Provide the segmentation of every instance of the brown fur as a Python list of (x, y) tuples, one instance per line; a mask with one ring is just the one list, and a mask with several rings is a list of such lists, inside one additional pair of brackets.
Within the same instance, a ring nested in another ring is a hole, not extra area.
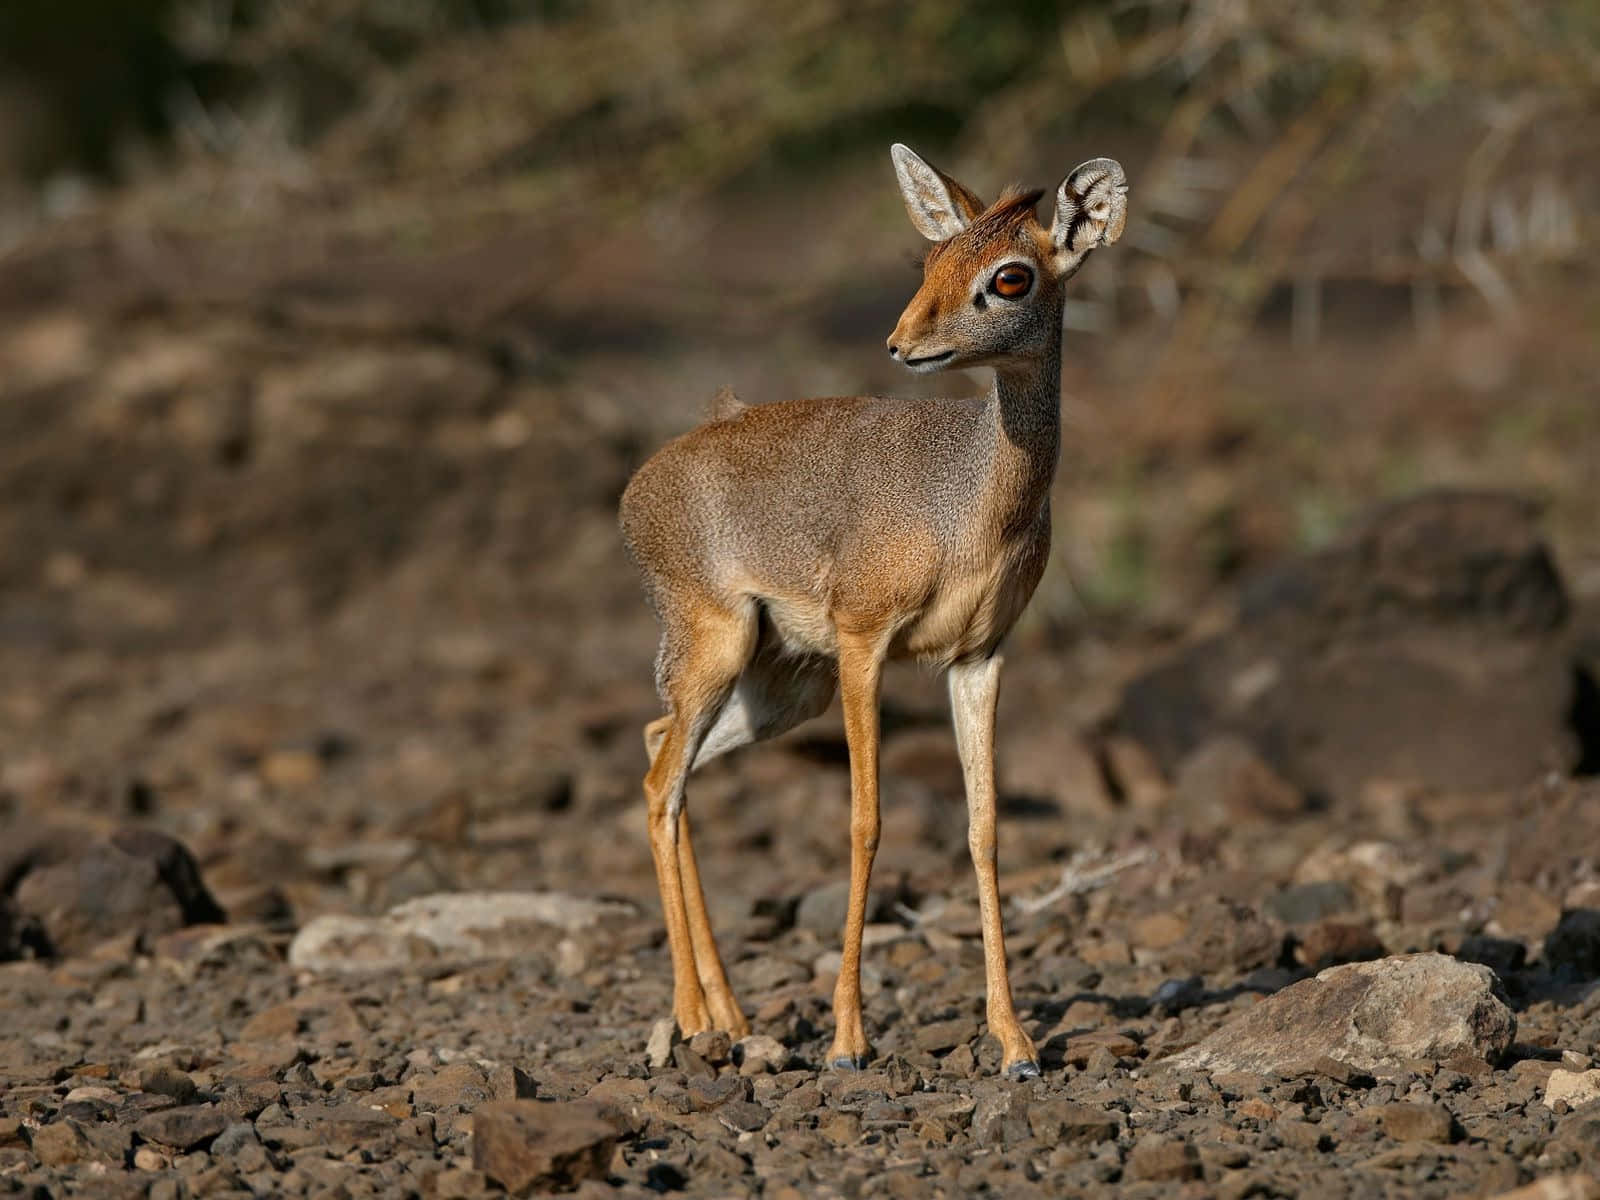
[[(984, 916), (990, 1026), (1003, 1043), (1007, 1069), (1033, 1069), (1033, 1049), (1011, 1011), (994, 879), (993, 717), (999, 645), (1024, 608), (1046, 566), (1050, 536), (1048, 493), (1058, 453), (1062, 285), (1094, 246), (1116, 239), (1125, 212), (1121, 169), (1106, 159), (1083, 164), (1062, 184), (1051, 230), (1033, 215), (1040, 193), (1009, 191), (986, 210), (971, 193), (900, 146), (894, 158), (911, 220), (937, 241), (926, 261), (924, 282), (890, 337), (890, 353), (918, 371), (954, 365), (992, 365), (997, 377), (988, 397), (961, 400), (817, 399), (748, 408), (723, 405), (717, 419), (669, 443), (638, 470), (621, 499), (621, 528), (664, 629), (656, 676), (667, 714), (646, 731), (650, 828), (674, 965), (675, 1014), (686, 1035), (715, 1023), (740, 1033), (745, 1023), (729, 991), (706, 919), (683, 808), (684, 782), (693, 766), (738, 745), (774, 735), (823, 710), (839, 680), (852, 770), (852, 887), (836, 1006), (835, 1060), (856, 1063), (866, 1055), (859, 1000), (859, 955), (868, 876), (877, 839), (877, 698), (881, 664), (890, 657), (914, 657), (950, 670), (952, 699), (968, 785), (971, 842)], [(1008, 300), (990, 286), (995, 270), (1013, 263), (1034, 272), (1028, 293)]]

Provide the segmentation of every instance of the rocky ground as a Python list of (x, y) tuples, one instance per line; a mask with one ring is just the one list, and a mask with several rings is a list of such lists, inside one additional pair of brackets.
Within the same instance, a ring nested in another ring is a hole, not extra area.
[[(1009, 922), (1018, 1003), (1042, 1050), (1044, 1078), (1017, 1085), (996, 1077), (998, 1048), (983, 1036), (981, 959), (971, 895), (908, 897), (869, 929), (866, 1015), (879, 1057), (860, 1075), (823, 1070), (840, 889), (831, 884), (792, 903), (759, 904), (723, 929), (733, 975), (757, 1033), (737, 1046), (714, 1034), (679, 1045), (665, 1022), (670, 974), (655, 917), (626, 903), (513, 893), (476, 897), (469, 912), (411, 902), (382, 923), (323, 917), (290, 939), (259, 924), (200, 924), (140, 938), (133, 932), (61, 961), (20, 961), (0, 970), (7, 1029), (0, 1041), (0, 1186), (28, 1195), (471, 1195), (581, 1183), (588, 1194), (936, 1195), (999, 1194), (1256, 1195), (1499, 1195), (1532, 1179), (1600, 1168), (1600, 1077), (1588, 1057), (1600, 1039), (1600, 915), (1581, 906), (1600, 890), (1583, 882), (1543, 938), (1515, 934), (1556, 914), (1549, 893), (1416, 843), (1363, 842), (1311, 856), (1295, 882), (1252, 904), (1225, 901), (1195, 850), (1171, 845), (1112, 874), (1101, 888), (1083, 866)], [(1594, 837), (1595, 789), (1559, 784), (1526, 799), (1553, 861), (1567, 837)], [(1311, 975), (1308, 966), (1445, 945), (1456, 954), (1382, 959)], [(1521, 906), (1502, 923), (1469, 920), (1499, 897)]]
[[(1596, 308), (1584, 243), (1506, 275), (1521, 305), (1511, 320), (1452, 275), (1331, 274), (1321, 333), (1234, 295), (1279, 276), (1215, 258), (1243, 210), (1206, 175), (1361, 180), (1325, 207), (1350, 245), (1428, 244), (1403, 212), (1463, 209), (1436, 145), (1470, 133), (1406, 99), (1350, 126), (1356, 143), (1384, 130), (1384, 166), (1315, 168), (1229, 141), (1178, 197), (1200, 256), (1168, 262), (1145, 134), (1071, 120), (1058, 149), (1034, 145), (1024, 113), (1059, 107), (1055, 86), (985, 119), (977, 187), (1113, 151), (1138, 179), (1140, 236), (1089, 264), (1075, 285), (1101, 333), (1069, 332), (1054, 558), (1008, 649), (998, 728), (1001, 884), (1017, 1008), (1043, 1056), (1039, 1080), (996, 1079), (959, 767), (940, 683), (898, 666), (885, 680), (882, 838), (863, 968), (870, 1070), (823, 1070), (848, 866), (848, 763), (837, 713), (697, 774), (688, 801), (713, 920), (753, 1037), (673, 1039), (670, 978), (640, 793), (656, 631), (615, 533), (615, 502), (631, 470), (729, 382), (750, 402), (857, 390), (970, 389), (971, 379), (894, 376), (881, 344), (916, 280), (882, 151), (693, 193), (660, 178), (657, 75), (639, 71), (628, 138), (607, 149), (605, 96), (572, 107), (569, 140), (529, 144), (522, 89), (553, 86), (538, 28), (527, 59), (443, 48), (414, 75), (386, 66), (369, 104), (313, 147), (199, 152), (0, 244), (0, 1196), (704, 1195), (1600, 1196), (1600, 574)], [(1515, 173), (1553, 204), (1543, 162), (1571, 168), (1573, 212), (1589, 213), (1592, 119), (1515, 104), (1549, 122)], [(608, 87), (618, 42), (656, 51), (631, 20), (559, 57)], [(782, 98), (722, 48), (720, 15), (703, 70)], [(690, 129), (746, 108), (741, 90), (678, 114)], [(1271, 245), (1313, 216), (1288, 204), (1264, 221)], [(1479, 206), (1504, 237), (1526, 196)], [(832, 46), (835, 25), (797, 8), (807, 38)]]
[[(358, 799), (386, 771), (442, 771), (423, 753), (396, 765), (338, 733), (276, 747), (223, 706), (154, 710), (173, 756), (99, 794), (43, 753), (9, 763), (0, 938), (0, 1187), (28, 1195), (468, 1195), (578, 1188), (587, 1194), (940, 1195), (1461, 1195), (1594, 1196), (1600, 1165), (1600, 789), (1582, 774), (1593, 749), (1586, 636), (1525, 505), (1494, 495), (1436, 495), (1382, 511), (1327, 552), (1287, 564), (1242, 601), (1240, 620), (1135, 674), (1102, 724), (1085, 733), (1028, 717), (1060, 665), (1022, 665), (1009, 712), (1002, 862), (1015, 999), (1042, 1052), (1043, 1078), (1008, 1083), (983, 1025), (983, 960), (952, 745), (910, 677), (892, 688), (884, 762), (888, 816), (865, 953), (866, 1022), (877, 1058), (859, 1075), (822, 1070), (844, 895), (845, 770), (834, 727), (741, 755), (696, 777), (693, 801), (723, 949), (755, 1034), (678, 1040), (670, 1023), (670, 977), (632, 776), (639, 766), (628, 702), (591, 707), (587, 751), (542, 764), (515, 789), (453, 784), (419, 810), (372, 814)], [(469, 644), (454, 706), (514, 686), (515, 672)], [(1408, 711), (1381, 702), (1411, 687), (1437, 699)], [(493, 766), (528, 770), (489, 736)], [(1379, 736), (1410, 711), (1409, 736)], [(1446, 719), (1450, 738), (1420, 736)]]

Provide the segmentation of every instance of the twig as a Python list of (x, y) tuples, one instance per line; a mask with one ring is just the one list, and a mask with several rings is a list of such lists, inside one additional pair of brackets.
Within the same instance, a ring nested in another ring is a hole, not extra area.
[(1016, 897), (1013, 902), (1019, 911), (1030, 914), (1043, 910), (1067, 896), (1092, 891), (1104, 886), (1120, 873), (1154, 860), (1157, 854), (1151, 848), (1142, 848), (1122, 855), (1095, 867), (1086, 866), (1087, 860), (1095, 856), (1088, 853), (1079, 853), (1064, 867), (1059, 883), (1047, 893), (1033, 898)]

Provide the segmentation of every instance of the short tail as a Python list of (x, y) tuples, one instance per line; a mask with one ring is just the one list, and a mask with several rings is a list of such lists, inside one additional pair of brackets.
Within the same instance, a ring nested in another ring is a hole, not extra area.
[(712, 421), (720, 421), (735, 417), (750, 407), (739, 398), (731, 386), (725, 385), (720, 387), (707, 406), (707, 418)]

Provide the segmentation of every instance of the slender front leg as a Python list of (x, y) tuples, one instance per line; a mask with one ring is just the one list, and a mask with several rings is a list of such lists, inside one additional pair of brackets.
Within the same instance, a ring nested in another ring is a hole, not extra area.
[(828, 1058), (834, 1068), (864, 1069), (870, 1056), (861, 1018), (860, 961), (870, 876), (880, 832), (878, 789), (879, 689), (882, 651), (877, 643), (846, 638), (841, 632), (839, 659), (840, 690), (850, 761), (851, 785), (851, 869), (849, 903), (843, 938), (841, 965), (834, 996), (836, 1035)]
[(977, 879), (985, 960), (987, 991), (987, 1020), (990, 1032), (1000, 1041), (1003, 1051), (1003, 1070), (1014, 1078), (1029, 1078), (1040, 1074), (1033, 1044), (1015, 1017), (1008, 977), (996, 874), (996, 795), (993, 746), (1001, 659), (994, 655), (986, 660), (957, 664), (948, 673), (954, 727), (965, 780), (969, 814), (969, 847)]

